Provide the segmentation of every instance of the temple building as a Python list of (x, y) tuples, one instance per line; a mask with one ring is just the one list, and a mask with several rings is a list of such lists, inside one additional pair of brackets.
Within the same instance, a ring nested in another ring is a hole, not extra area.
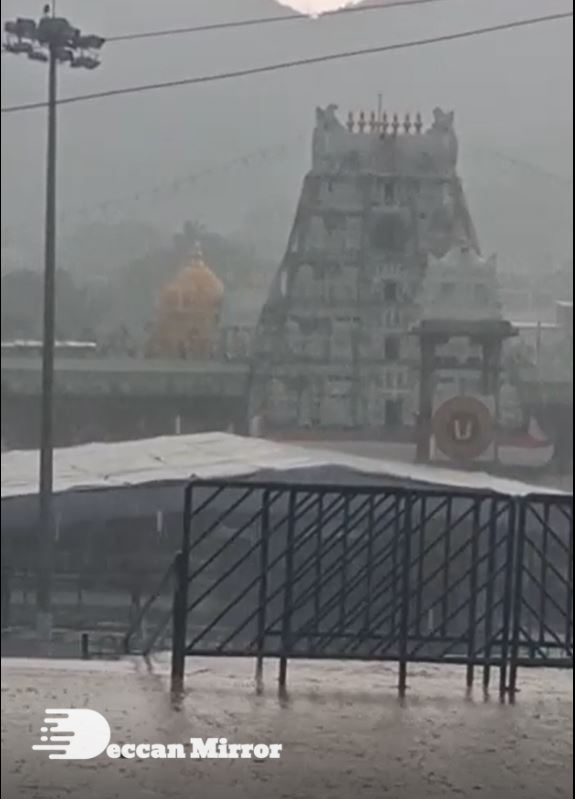
[(213, 357), (218, 337), (218, 327), (224, 292), (223, 284), (206, 264), (199, 250), (181, 268), (174, 278), (161, 289), (157, 302), (155, 317), (146, 350), (149, 357), (193, 359), (208, 359)]
[(480, 458), (496, 461), (498, 457), (497, 439), (500, 422), (502, 371), (502, 355), (504, 343), (516, 335), (513, 325), (503, 318), (498, 285), (495, 258), (483, 259), (465, 240), (455, 244), (443, 258), (436, 259), (430, 256), (418, 297), (419, 324), (411, 331), (419, 340), (419, 364), (417, 424), (417, 458), (426, 461), (445, 455), (461, 464), (468, 464)]
[(417, 301), (419, 321), (439, 325), (447, 329), (451, 326), (456, 332), (451, 338), (438, 345), (436, 353), (435, 376), (435, 394), (439, 397), (443, 396), (480, 394), (484, 392), (482, 369), (482, 344), (480, 331), (484, 327), (488, 332), (500, 329), (503, 318), (495, 257), (483, 258), (465, 242), (455, 244), (443, 258), (438, 259), (430, 256)]
[(418, 317), (418, 296), (430, 259), (445, 259), (457, 243), (479, 255), (479, 245), (456, 168), (458, 145), (453, 126), (453, 114), (435, 109), (431, 126), (425, 128), (421, 117), (349, 116), (346, 125), (338, 119), (335, 106), (317, 110), (311, 170), (305, 178), (287, 250), (262, 312), (255, 337), (255, 356), (251, 379), (250, 414), (267, 433), (312, 428), (320, 432), (339, 429), (372, 431), (397, 429), (414, 424), (418, 346), (410, 332)]

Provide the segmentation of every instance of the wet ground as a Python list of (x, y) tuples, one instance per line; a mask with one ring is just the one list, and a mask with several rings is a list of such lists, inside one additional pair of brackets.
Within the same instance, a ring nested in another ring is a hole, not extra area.
[[(290, 663), (288, 673), (289, 696), (280, 698), (276, 690), (277, 663), (266, 663), (264, 694), (255, 692), (252, 661), (190, 659), (184, 700), (174, 706), (168, 691), (168, 661), (156, 661), (150, 671), (141, 659), (113, 663), (70, 661), (2, 660), (2, 796), (8, 799), (56, 799), (74, 797), (89, 799), (175, 798), (220, 799), (324, 799), (422, 799), (426, 797), (476, 797), (480, 799), (546, 799), (572, 796), (572, 672), (521, 671), (520, 692), (514, 705), (500, 703), (495, 688), (492, 696), (484, 697), (480, 681), (471, 696), (465, 695), (464, 671), (453, 667), (415, 667), (410, 670), (408, 698), (397, 699), (397, 668), (380, 664)], [(85, 762), (49, 761), (45, 753), (30, 751), (37, 741), (46, 708), (86, 707), (101, 712), (112, 726), (112, 743), (187, 743), (190, 737), (225, 737), (232, 743), (283, 743), (282, 760), (111, 760), (104, 756)]]

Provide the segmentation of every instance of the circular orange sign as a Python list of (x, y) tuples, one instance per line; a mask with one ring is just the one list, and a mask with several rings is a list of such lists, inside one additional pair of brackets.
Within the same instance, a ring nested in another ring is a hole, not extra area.
[(485, 404), (475, 397), (454, 397), (441, 405), (436, 412), (433, 419), (432, 428), (436, 444), (441, 451), (453, 460), (464, 461), (471, 461), (483, 454), (493, 441), (494, 437), (494, 421), (491, 413)]

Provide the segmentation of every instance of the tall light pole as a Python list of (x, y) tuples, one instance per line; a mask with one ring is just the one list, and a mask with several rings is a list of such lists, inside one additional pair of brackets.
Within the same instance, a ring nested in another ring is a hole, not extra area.
[(72, 68), (93, 69), (99, 65), (98, 55), (105, 39), (92, 35), (84, 35), (64, 18), (55, 16), (49, 6), (45, 6), (43, 17), (38, 21), (22, 18), (6, 22), (4, 50), (9, 53), (26, 56), (31, 60), (48, 64), (48, 96), (44, 276), (42, 371), (40, 457), (39, 482), (39, 508), (37, 534), (37, 626), (41, 638), (49, 638), (52, 626), (52, 579), (54, 563), (55, 519), (53, 496), (53, 455), (55, 316), (56, 272), (56, 174), (57, 140), (57, 69), (60, 64), (67, 64)]

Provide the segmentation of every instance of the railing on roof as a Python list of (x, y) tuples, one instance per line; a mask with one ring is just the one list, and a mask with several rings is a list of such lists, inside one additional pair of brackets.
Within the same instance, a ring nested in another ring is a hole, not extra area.
[[(23, 355), (38, 356), (41, 354), (43, 345), (41, 341), (18, 339), (1, 341), (1, 346), (2, 356), (19, 356)], [(78, 356), (90, 354), (91, 355), (98, 353), (98, 343), (91, 341), (57, 341), (54, 346), (57, 356)]]

